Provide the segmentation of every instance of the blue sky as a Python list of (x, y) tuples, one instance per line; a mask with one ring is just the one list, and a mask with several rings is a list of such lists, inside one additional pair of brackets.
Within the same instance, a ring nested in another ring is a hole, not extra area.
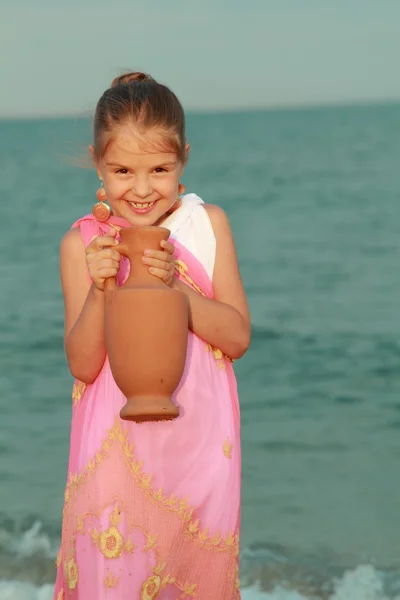
[(307, 105), (376, 100), (400, 100), (400, 80), (398, 62), (400, 54), (400, 0), (153, 0), (139, 3), (132, 0), (0, 0), (0, 116), (84, 113), (92, 111), (98, 98), (114, 76), (126, 69), (145, 70), (174, 90), (188, 109), (230, 109), (248, 107)]

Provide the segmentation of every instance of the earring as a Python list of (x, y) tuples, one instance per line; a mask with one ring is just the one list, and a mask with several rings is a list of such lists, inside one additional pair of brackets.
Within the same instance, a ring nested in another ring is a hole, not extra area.
[(109, 206), (105, 202), (106, 198), (106, 194), (104, 188), (104, 183), (101, 179), (101, 187), (97, 190), (96, 195), (98, 202), (93, 206), (92, 211), (93, 215), (98, 221), (103, 222), (108, 220), (111, 214), (111, 210)]
[(186, 190), (186, 186), (184, 184), (180, 183), (178, 185), (178, 195), (180, 195), (184, 194)]

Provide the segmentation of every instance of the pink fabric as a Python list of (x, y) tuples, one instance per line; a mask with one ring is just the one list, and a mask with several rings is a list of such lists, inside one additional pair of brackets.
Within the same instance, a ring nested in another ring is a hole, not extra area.
[[(62, 540), (59, 554), (54, 599), (89, 600), (171, 600), (194, 598), (198, 600), (236, 600), (240, 598), (238, 572), (240, 505), (240, 449), (239, 408), (236, 384), (231, 362), (189, 331), (187, 360), (183, 377), (174, 397), (182, 412), (177, 420), (169, 422), (136, 424), (119, 420), (119, 411), (126, 401), (113, 379), (107, 359), (94, 384), (86, 386), (77, 381), (74, 385), (70, 457), (63, 515)], [(192, 281), (208, 298), (213, 296), (212, 284), (200, 262), (176, 240), (172, 240), (176, 249), (175, 257), (180, 261), (180, 277), (188, 283)], [(77, 222), (86, 246), (95, 235), (106, 233), (108, 227), (87, 216)], [(124, 282), (128, 274), (129, 262), (122, 260), (119, 279)], [(121, 219), (112, 218), (110, 222), (125, 226)]]

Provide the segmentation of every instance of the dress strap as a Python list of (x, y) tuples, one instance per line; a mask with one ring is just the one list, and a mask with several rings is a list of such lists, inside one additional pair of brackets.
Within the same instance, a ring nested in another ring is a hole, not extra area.
[(163, 227), (167, 227), (171, 231), (171, 235), (175, 237), (178, 231), (182, 226), (186, 222), (193, 212), (198, 205), (204, 204), (203, 200), (200, 197), (193, 193), (183, 195), (181, 206), (166, 219), (162, 224)]

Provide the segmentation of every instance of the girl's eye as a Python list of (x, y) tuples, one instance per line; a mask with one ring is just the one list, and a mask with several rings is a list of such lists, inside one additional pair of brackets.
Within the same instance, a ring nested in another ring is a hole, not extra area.
[(116, 173), (121, 174), (127, 174), (128, 172), (128, 170), (126, 169), (118, 169), (116, 172)]
[(155, 172), (158, 173), (166, 172), (167, 170), (165, 168), (159, 167), (157, 168), (155, 168)]

